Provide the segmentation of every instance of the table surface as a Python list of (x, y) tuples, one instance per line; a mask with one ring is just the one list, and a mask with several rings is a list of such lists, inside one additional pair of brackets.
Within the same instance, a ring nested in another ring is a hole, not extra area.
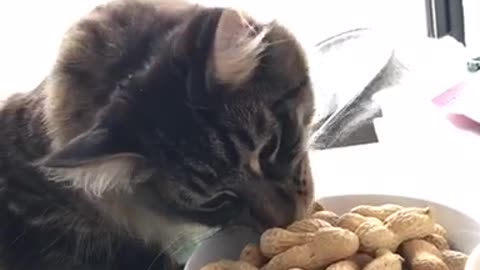
[(404, 151), (401, 155), (382, 143), (371, 144), (319, 151), (313, 151), (310, 156), (315, 184), (315, 193), (317, 198), (328, 196), (352, 194), (384, 194), (414, 197), (433, 201), (450, 206), (467, 214), (480, 222), (480, 213), (479, 209), (480, 201), (480, 188), (476, 188), (478, 176), (469, 162), (453, 162), (449, 159), (441, 158), (434, 159), (443, 153), (413, 153), (407, 156)]

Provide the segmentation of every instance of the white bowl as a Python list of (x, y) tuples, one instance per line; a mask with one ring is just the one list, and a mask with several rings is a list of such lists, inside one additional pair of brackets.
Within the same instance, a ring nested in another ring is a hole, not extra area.
[(214, 262), (223, 259), (237, 260), (244, 246), (249, 243), (257, 244), (260, 237), (260, 235), (249, 229), (239, 227), (221, 231), (209, 238), (203, 241), (194, 251), (192, 255), (185, 265), (185, 270), (198, 270), (205, 265), (211, 262)]
[[(370, 204), (375, 205), (387, 203), (391, 203), (408, 206), (430, 207), (432, 210), (438, 223), (445, 227), (449, 235), (449, 239), (452, 243), (452, 248), (470, 254), (469, 265), (466, 270), (480, 270), (480, 223), (472, 218), (461, 212), (439, 203), (410, 197), (372, 194), (374, 195), (346, 195), (321, 198), (320, 201), (326, 208), (340, 214), (348, 211), (355, 206), (362, 204)], [(258, 243), (259, 235), (248, 230), (239, 228), (221, 232), (206, 240), (196, 249), (187, 263), (185, 270), (198, 270), (207, 263), (224, 259), (231, 259), (236, 260), (242, 249), (247, 243)]]
[(467, 270), (476, 270), (480, 269), (480, 245), (478, 245), (470, 255), (470, 257), (465, 268)]

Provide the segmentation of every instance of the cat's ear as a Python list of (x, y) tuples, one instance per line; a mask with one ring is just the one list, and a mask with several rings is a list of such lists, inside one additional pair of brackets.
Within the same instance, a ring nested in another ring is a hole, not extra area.
[(108, 129), (93, 129), (79, 136), (63, 147), (59, 150), (52, 153), (40, 162), (42, 166), (53, 168), (71, 168), (84, 166), (88, 166), (94, 163), (106, 162), (120, 158), (141, 158), (140, 155), (136, 154), (128, 148), (128, 144), (122, 141), (121, 135), (114, 136)]
[(222, 13), (218, 23), (213, 44), (213, 49), (211, 55), (211, 61), (213, 68), (213, 74), (215, 79), (222, 83), (235, 86), (247, 81), (252, 75), (259, 64), (261, 55), (266, 48), (266, 44), (264, 38), (268, 30), (268, 26), (255, 26), (250, 18), (246, 15), (238, 11), (229, 9), (225, 9)]

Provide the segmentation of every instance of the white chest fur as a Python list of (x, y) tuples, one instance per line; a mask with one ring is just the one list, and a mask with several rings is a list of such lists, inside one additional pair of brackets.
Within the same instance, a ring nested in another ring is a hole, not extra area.
[(172, 220), (169, 219), (152, 211), (134, 204), (130, 204), (123, 200), (115, 200), (115, 204), (111, 199), (108, 203), (103, 203), (102, 209), (112, 218), (115, 223), (125, 228), (134, 236), (141, 239), (149, 244), (160, 246), (168, 253), (180, 262), (185, 262), (193, 250), (200, 241), (206, 237), (210, 236), (218, 230), (198, 224)]

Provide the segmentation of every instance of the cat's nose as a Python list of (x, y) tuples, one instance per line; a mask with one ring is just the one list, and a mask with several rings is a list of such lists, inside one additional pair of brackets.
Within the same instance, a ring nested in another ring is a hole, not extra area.
[(263, 188), (260, 183), (255, 189), (249, 188), (243, 195), (244, 207), (247, 215), (253, 220), (261, 226), (266, 228), (277, 227), (286, 227), (296, 219), (297, 213), (297, 203), (295, 199), (284, 191), (267, 186)]
[(253, 208), (250, 207), (242, 209), (238, 214), (235, 219), (234, 223), (237, 225), (243, 225), (255, 230), (260, 233), (270, 228), (277, 227), (286, 227), (294, 221), (296, 217), (294, 210), (289, 210), (285, 208), (281, 209), (275, 209), (264, 204), (264, 207), (260, 208), (257, 207)]
[(253, 206), (249, 210), (251, 216), (260, 223), (261, 226), (266, 228), (279, 227), (285, 227), (292, 223), (295, 220), (296, 216), (295, 206), (292, 204), (288, 204), (280, 203), (280, 205), (276, 205), (273, 203), (264, 203), (264, 204)]

